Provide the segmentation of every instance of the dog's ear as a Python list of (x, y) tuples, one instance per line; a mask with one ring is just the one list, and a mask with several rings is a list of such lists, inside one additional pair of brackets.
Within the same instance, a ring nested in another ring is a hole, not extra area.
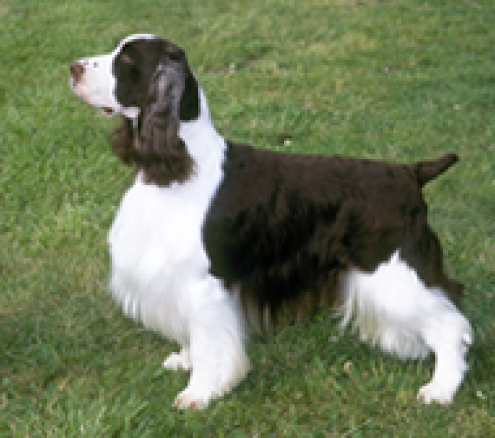
[(110, 140), (113, 152), (126, 164), (130, 165), (136, 163), (136, 152), (134, 148), (134, 135), (133, 122), (127, 118), (122, 116), (121, 124), (117, 127), (111, 135)]
[(180, 119), (180, 107), (181, 99), (185, 89), (186, 75), (188, 69), (183, 50), (169, 42), (163, 42), (165, 46), (159, 63), (149, 87), (149, 102), (143, 110), (141, 123), (139, 129), (139, 137), (136, 146), (139, 159), (139, 167), (143, 170), (146, 182), (153, 183), (162, 186), (169, 185), (172, 181), (183, 182), (189, 178), (193, 170), (193, 161), (187, 150), (186, 146), (179, 135)]

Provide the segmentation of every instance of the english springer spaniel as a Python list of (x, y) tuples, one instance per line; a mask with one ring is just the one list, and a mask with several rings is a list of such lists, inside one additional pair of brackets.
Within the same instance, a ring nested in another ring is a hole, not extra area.
[(341, 314), (341, 327), (352, 326), (362, 339), (402, 358), (424, 358), (432, 351), (437, 359), (431, 381), (420, 389), (417, 397), (425, 402), (451, 403), (467, 368), (465, 356), (473, 338), (470, 324), (459, 310), (463, 285), (445, 276), (440, 241), (427, 223), (427, 208), (421, 188), (457, 161), (456, 155), (449, 154), (433, 160), (402, 165), (370, 160), (272, 152), (225, 140), (212, 125), (205, 96), (187, 62), (184, 51), (175, 44), (151, 35), (137, 34), (123, 39), (111, 53), (79, 60), (71, 65), (71, 88), (81, 98), (107, 115), (122, 114), (122, 124), (113, 135), (112, 149), (125, 163), (135, 165), (137, 177), (122, 201), (109, 234), (111, 262), (110, 290), (126, 314), (181, 345), (181, 351), (168, 356), (162, 365), (169, 370), (191, 370), (190, 381), (174, 402), (178, 408), (205, 408), (211, 400), (230, 392), (248, 373), (249, 363), (244, 347), (248, 333), (265, 332), (287, 318), (300, 319), (325, 303)]

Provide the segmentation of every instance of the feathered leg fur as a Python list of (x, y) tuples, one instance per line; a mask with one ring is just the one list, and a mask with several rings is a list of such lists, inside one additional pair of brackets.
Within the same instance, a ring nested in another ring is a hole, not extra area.
[(418, 397), (426, 403), (435, 402), (443, 404), (451, 403), (467, 369), (465, 357), (468, 347), (472, 342), (472, 331), (469, 323), (447, 297), (441, 289), (434, 287), (427, 287), (396, 251), (388, 261), (383, 263), (372, 273), (365, 273), (355, 269), (342, 276), (341, 283), (343, 296), (342, 315), (342, 327), (352, 324), (363, 341), (378, 345), (382, 349), (403, 359), (412, 358), (422, 358), (433, 352), (436, 358), (435, 368), (432, 380), (420, 389)]

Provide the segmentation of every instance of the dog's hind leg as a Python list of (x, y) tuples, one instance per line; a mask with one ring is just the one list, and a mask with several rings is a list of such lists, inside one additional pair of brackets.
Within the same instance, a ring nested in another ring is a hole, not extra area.
[(442, 291), (438, 290), (431, 291), (439, 297), (436, 303), (436, 312), (428, 315), (424, 320), (423, 326), (421, 327), (422, 335), (426, 345), (434, 352), (436, 360), (435, 367), (431, 381), (419, 390), (418, 398), (427, 403), (435, 402), (443, 404), (451, 403), (455, 394), (463, 379), (467, 367), (465, 356), (469, 347), (473, 340), (472, 330), (468, 321), (451, 303), (444, 298)]
[(399, 257), (397, 250), (388, 261), (380, 264), (374, 272), (366, 273), (356, 269), (352, 269), (341, 277), (342, 309), (342, 327), (351, 324), (358, 331), (362, 340), (379, 346), (384, 350), (405, 359), (410, 358), (424, 358), (431, 352), (435, 353), (436, 361), (432, 380), (420, 389), (418, 397), (426, 403), (436, 402), (444, 404), (451, 402), (462, 380), (467, 367), (465, 356), (469, 345), (472, 341), (472, 332), (469, 323), (440, 288), (426, 287), (413, 269)]

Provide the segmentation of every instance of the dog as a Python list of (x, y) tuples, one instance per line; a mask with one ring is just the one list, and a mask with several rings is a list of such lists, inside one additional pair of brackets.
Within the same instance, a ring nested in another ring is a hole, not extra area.
[(467, 369), (465, 356), (473, 338), (471, 326), (459, 309), (464, 286), (445, 275), (440, 241), (427, 223), (427, 208), (421, 187), (453, 165), (458, 159), (454, 153), (436, 159), (404, 165), (355, 158), (279, 153), (225, 140), (212, 125), (206, 98), (180, 47), (155, 35), (137, 34), (122, 39), (111, 53), (75, 61), (70, 67), (70, 85), (75, 94), (108, 116), (120, 114), (123, 120), (112, 136), (112, 149), (124, 163), (135, 166), (136, 174), (133, 185), (124, 195), (108, 237), (111, 260), (110, 291), (126, 314), (181, 346), (181, 351), (168, 356), (162, 365), (167, 369), (191, 371), (187, 387), (175, 397), (175, 407), (203, 409), (214, 399), (225, 395), (246, 377), (250, 367), (245, 348), (249, 334), (267, 332), (289, 319), (301, 320), (322, 305), (331, 306), (341, 317), (341, 328), (351, 326), (367, 342), (403, 359), (425, 358), (432, 351), (436, 360), (432, 380), (420, 389), (417, 397), (426, 403), (451, 404)]

